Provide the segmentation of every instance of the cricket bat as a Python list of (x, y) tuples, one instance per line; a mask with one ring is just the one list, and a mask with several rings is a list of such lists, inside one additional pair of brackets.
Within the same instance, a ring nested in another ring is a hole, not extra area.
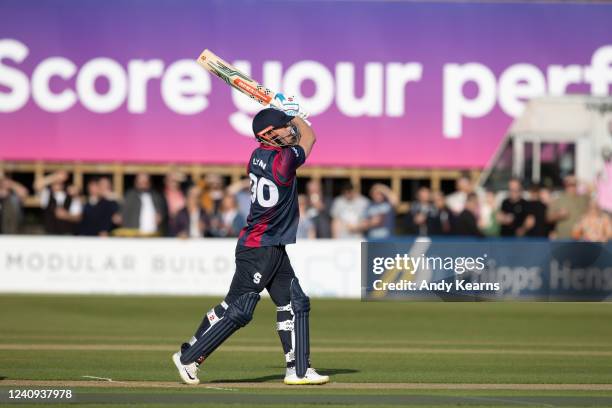
[(216, 55), (210, 50), (206, 49), (200, 55), (197, 62), (207, 70), (220, 78), (230, 86), (234, 88), (253, 99), (264, 106), (273, 105), (280, 108), (283, 106), (274, 98), (277, 93), (263, 86)]

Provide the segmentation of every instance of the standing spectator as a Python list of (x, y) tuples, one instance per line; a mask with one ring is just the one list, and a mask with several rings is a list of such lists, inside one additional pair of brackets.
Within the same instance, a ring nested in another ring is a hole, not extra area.
[(102, 195), (99, 180), (93, 179), (87, 183), (87, 188), (88, 194), (87, 201), (83, 209), (82, 214), (76, 217), (75, 221), (79, 222), (79, 234), (86, 236), (108, 236), (113, 228), (113, 216), (119, 211), (118, 204), (114, 201), (109, 201)]
[(73, 185), (66, 187), (66, 183), (68, 179), (68, 174), (64, 171), (59, 171), (38, 179), (34, 183), (35, 191), (39, 194), (41, 207), (43, 209), (44, 225), (46, 233), (56, 235), (73, 234), (75, 229), (74, 217), (78, 217), (81, 213), (82, 209), (82, 205), (77, 187)]
[(28, 191), (24, 186), (0, 173), (0, 234), (18, 234), (20, 225), (22, 218), (22, 207), (23, 201), (28, 197)]
[(455, 220), (454, 231), (456, 235), (482, 237), (485, 235), (479, 230), (477, 222), (479, 211), (479, 204), (477, 195), (474, 193), (469, 193), (465, 203), (464, 209)]
[(595, 242), (606, 242), (612, 238), (612, 224), (610, 218), (598, 205), (596, 199), (591, 199), (587, 212), (580, 219), (574, 227), (572, 233), (574, 239)]
[(546, 218), (547, 206), (541, 199), (540, 188), (538, 185), (532, 185), (529, 190), (529, 200), (527, 203), (527, 216), (524, 224), (522, 227), (525, 236), (534, 237), (548, 237), (549, 232), (549, 225)]
[(164, 183), (164, 198), (166, 203), (168, 214), (168, 231), (173, 231), (176, 229), (175, 225), (177, 213), (185, 207), (185, 197), (179, 183), (184, 180), (184, 176), (180, 174), (171, 172), (165, 176)]
[(162, 196), (151, 188), (151, 183), (150, 176), (145, 173), (138, 173), (135, 179), (134, 188), (126, 193), (121, 213), (122, 226), (125, 228), (138, 230), (141, 235), (151, 235), (159, 233), (164, 211), (164, 204)]
[(108, 177), (100, 177), (98, 180), (98, 186), (100, 194), (104, 199), (111, 203), (113, 208), (115, 208), (115, 211), (112, 216), (112, 229), (116, 228), (121, 222), (121, 216), (119, 203), (120, 199), (119, 195), (113, 191), (112, 187), (112, 183)]
[(572, 229), (586, 211), (588, 207), (588, 198), (583, 195), (579, 195), (577, 189), (577, 181), (575, 177), (571, 175), (564, 178), (564, 192), (555, 200), (551, 204), (548, 208), (547, 215), (547, 221), (556, 223), (553, 234), (555, 239), (572, 239)]
[(608, 148), (605, 148), (602, 154), (604, 161), (604, 166), (602, 171), (599, 175), (596, 182), (597, 201), (600, 209), (604, 210), (608, 215), (612, 215), (612, 149)]
[(500, 211), (497, 215), (497, 218), (501, 226), (500, 235), (504, 237), (508, 237), (524, 235), (525, 231), (523, 225), (527, 216), (527, 202), (522, 196), (522, 187), (521, 182), (517, 179), (511, 179), (508, 184), (508, 197), (503, 200)]
[(347, 182), (342, 186), (341, 195), (334, 200), (331, 208), (332, 224), (332, 236), (335, 238), (362, 238), (363, 236), (358, 227), (364, 220), (369, 203), (368, 199), (359, 194), (351, 183)]
[(234, 196), (227, 194), (229, 195), (224, 196), (219, 207), (218, 213), (212, 217), (211, 224), (211, 231), (213, 236), (220, 237), (237, 237), (241, 230), (246, 224), (246, 220), (242, 217), (238, 211), (236, 201)]
[(473, 188), (471, 180), (467, 176), (463, 175), (456, 180), (455, 186), (457, 190), (446, 197), (446, 203), (449, 209), (456, 215), (460, 214), (463, 211), (468, 194), (473, 193)]
[(429, 187), (420, 187), (417, 192), (417, 200), (412, 203), (410, 207), (409, 216), (410, 217), (409, 224), (414, 225), (418, 234), (418, 235), (425, 236), (429, 235), (428, 228), (428, 220), (433, 210), (433, 206), (431, 202), (431, 193)]
[(309, 204), (305, 215), (312, 221), (315, 229), (316, 238), (331, 238), (332, 234), (331, 223), (331, 217), (329, 211), (331, 207), (331, 200), (323, 195), (320, 181), (316, 180), (311, 180), (306, 184), (307, 200)]
[(370, 197), (372, 201), (366, 211), (366, 219), (361, 228), (366, 231), (368, 239), (382, 239), (391, 237), (393, 235), (395, 226), (395, 208), (398, 202), (397, 198), (391, 189), (387, 186), (383, 184), (378, 183), (373, 185), (370, 191)]
[(200, 188), (196, 186), (192, 186), (187, 193), (186, 203), (185, 207), (178, 212), (176, 216), (176, 221), (174, 224), (173, 235), (182, 238), (198, 238), (208, 235), (209, 231), (209, 219), (205, 211), (200, 204), (200, 200), (201, 192)]
[(101, 196), (107, 200), (118, 203), (120, 198), (118, 194), (113, 191), (112, 186), (111, 180), (107, 177), (100, 177), (98, 180), (98, 185), (99, 191)]
[(480, 230), (487, 236), (498, 236), (500, 232), (500, 226), (497, 218), (498, 212), (498, 207), (495, 193), (491, 191), (486, 191), (479, 207), (479, 220), (478, 225)]
[(67, 210), (62, 207), (55, 208), (55, 215), (57, 219), (67, 223), (69, 229), (68, 234), (78, 234), (78, 226), (83, 208), (83, 201), (81, 195), (81, 190), (77, 185), (72, 184), (67, 186), (66, 191), (71, 202), (70, 208)]
[(433, 203), (427, 219), (427, 230), (429, 236), (444, 235), (451, 234), (452, 218), (453, 216), (451, 211), (446, 205), (445, 198), (442, 192), (438, 191), (432, 193), (432, 201)]
[(545, 205), (547, 209), (546, 216), (546, 232), (547, 232), (546, 236), (550, 238), (555, 228), (555, 223), (549, 221), (548, 216), (548, 209), (553, 201), (551, 192), (549, 188), (544, 186), (540, 187), (539, 196), (540, 201)]
[(231, 184), (227, 189), (227, 194), (231, 194), (235, 197), (240, 215), (245, 219), (248, 217), (250, 211), (251, 201), (251, 182), (250, 178), (244, 178), (240, 180)]
[(314, 225), (311, 218), (307, 216), (308, 199), (305, 194), (298, 195), (299, 215), (300, 213), (299, 219), (296, 238), (299, 239), (312, 239), (316, 238), (315, 226)]
[(202, 207), (211, 215), (216, 215), (220, 209), (221, 203), (225, 195), (224, 188), (223, 178), (217, 174), (209, 174), (199, 184), (203, 192), (201, 199)]

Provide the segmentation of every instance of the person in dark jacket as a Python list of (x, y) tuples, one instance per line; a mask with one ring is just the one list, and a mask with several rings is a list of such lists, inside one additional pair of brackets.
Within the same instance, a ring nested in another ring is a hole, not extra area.
[(17, 234), (19, 231), (21, 222), (23, 217), (22, 210), (22, 203), (27, 198), (28, 190), (21, 184), (7, 177), (0, 172), (0, 234)]
[(186, 206), (176, 213), (172, 234), (181, 238), (196, 238), (210, 235), (210, 221), (206, 212), (202, 207), (200, 203), (201, 190), (198, 186), (193, 186), (188, 190), (186, 200)]
[(79, 235), (92, 236), (108, 236), (113, 228), (113, 216), (120, 210), (116, 202), (108, 200), (102, 196), (102, 192), (97, 179), (92, 179), (87, 183), (88, 198), (80, 217), (79, 228)]
[(467, 197), (464, 209), (457, 217), (454, 224), (454, 231), (455, 235), (469, 236), (484, 237), (483, 233), (479, 230), (477, 222), (478, 216), (478, 208), (479, 204), (477, 195), (474, 193), (469, 193)]
[(147, 235), (159, 234), (165, 211), (165, 204), (162, 196), (156, 191), (151, 188), (151, 184), (150, 175), (143, 173), (136, 174), (134, 188), (126, 193), (121, 213), (122, 226), (125, 228), (138, 230), (140, 234)]

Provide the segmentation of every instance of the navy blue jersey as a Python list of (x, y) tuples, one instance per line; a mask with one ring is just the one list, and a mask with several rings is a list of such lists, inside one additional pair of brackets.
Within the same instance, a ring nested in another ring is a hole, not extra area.
[(252, 247), (283, 245), (295, 243), (299, 214), (297, 192), (296, 169), (304, 163), (306, 158), (304, 150), (301, 146), (294, 146), (281, 148), (268, 146), (262, 144), (252, 154), (247, 168), (251, 187), (251, 205), (246, 227), (240, 233), (238, 244), (243, 246)]

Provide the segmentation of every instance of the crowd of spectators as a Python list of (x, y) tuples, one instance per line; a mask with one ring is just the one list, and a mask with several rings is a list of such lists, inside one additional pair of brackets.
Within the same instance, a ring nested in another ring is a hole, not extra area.
[[(350, 183), (345, 183), (336, 197), (327, 196), (318, 180), (310, 180), (305, 187), (305, 193), (298, 196), (300, 216), (298, 239), (337, 238), (384, 239), (399, 235), (495, 237), (531, 237), (607, 241), (612, 238), (612, 226), (610, 215), (612, 204), (602, 198), (610, 183), (596, 185), (589, 189), (579, 186), (574, 176), (566, 176), (563, 191), (555, 192), (534, 184), (526, 190), (519, 179), (511, 179), (505, 191), (496, 193), (478, 189), (468, 177), (459, 177), (453, 193), (447, 195), (424, 186), (417, 190), (413, 201), (399, 215), (400, 200), (387, 185), (378, 183), (370, 187), (366, 198)], [(211, 174), (193, 184), (180, 174), (172, 173), (165, 176), (163, 188), (155, 189), (148, 173), (138, 173), (133, 184), (121, 198), (112, 189), (111, 180), (107, 177), (87, 179), (85, 195), (71, 182), (68, 172), (59, 171), (35, 180), (33, 187), (40, 204), (44, 230), (47, 234), (97, 236), (173, 236), (183, 238), (208, 237), (236, 237), (246, 224), (251, 199), (249, 178), (225, 186), (222, 176)], [(0, 173), (0, 234), (17, 234), (23, 218), (23, 203), (28, 195), (28, 188)]]
[(445, 198), (440, 192), (431, 193), (428, 187), (421, 187), (417, 194), (417, 200), (412, 203), (407, 218), (408, 233), (427, 236), (448, 235), (483, 237), (526, 237), (560, 239), (572, 239), (592, 241), (607, 241), (612, 239), (612, 227), (610, 215), (599, 206), (597, 199), (597, 189), (580, 191), (575, 177), (571, 175), (564, 178), (564, 189), (554, 194), (549, 189), (536, 185), (531, 185), (526, 193), (520, 179), (511, 179), (504, 194), (496, 194), (490, 191), (483, 191), (474, 187), (467, 177), (463, 177), (457, 180), (456, 191)]

